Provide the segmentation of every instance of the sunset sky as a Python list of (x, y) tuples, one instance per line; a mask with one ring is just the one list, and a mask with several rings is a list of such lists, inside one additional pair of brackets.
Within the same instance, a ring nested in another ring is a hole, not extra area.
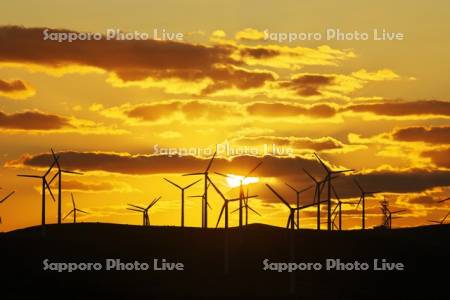
[[(127, 203), (147, 206), (157, 196), (163, 197), (150, 211), (151, 225), (180, 225), (180, 192), (162, 179), (167, 178), (181, 185), (188, 185), (201, 177), (182, 177), (184, 173), (203, 171), (217, 144), (220, 151), (210, 170), (229, 174), (244, 175), (262, 160), (262, 165), (252, 174), (260, 180), (249, 185), (251, 192), (259, 195), (249, 203), (262, 217), (250, 213), (250, 221), (285, 226), (288, 211), (263, 184), (268, 183), (293, 203), (296, 196), (284, 183), (303, 189), (312, 183), (301, 168), (322, 179), (325, 173), (313, 155), (316, 151), (333, 169), (350, 168), (356, 171), (336, 179), (334, 183), (340, 198), (351, 201), (359, 200), (359, 192), (353, 181), (354, 177), (368, 190), (384, 191), (367, 201), (367, 227), (378, 225), (381, 219), (380, 202), (385, 196), (393, 209), (408, 209), (394, 223), (394, 227), (430, 224), (426, 220), (440, 220), (450, 208), (450, 201), (438, 205), (436, 201), (450, 197), (450, 38), (450, 5), (448, 1), (381, 1), (371, 4), (361, 1), (163, 1), (18, 1), (0, 2), (0, 131), (1, 137), (0, 198), (14, 190), (16, 194), (0, 205), (0, 232), (40, 224), (40, 181), (21, 177), (16, 174), (43, 174), (50, 161), (50, 147), (59, 153), (63, 168), (83, 172), (83, 176), (65, 175), (63, 179), (63, 215), (71, 210), (70, 192), (74, 194), (78, 207), (91, 213), (79, 221), (141, 224), (142, 216), (126, 209)], [(104, 33), (109, 29), (153, 34), (154, 30), (183, 34), (182, 41), (138, 40), (121, 41), (113, 40), (60, 42), (43, 38), (45, 29), (57, 33)], [(287, 42), (265, 39), (264, 31), (271, 33), (322, 33), (321, 40)], [(200, 226), (201, 203), (199, 198), (187, 198), (186, 222), (187, 226)], [(342, 32), (368, 32), (369, 40), (326, 40), (326, 29), (338, 29)], [(344, 207), (344, 225), (345, 229), (360, 228), (361, 210), (349, 205)], [(211, 188), (209, 226), (214, 227), (223, 202)], [(404, 40), (375, 41), (372, 37), (374, 29), (404, 34)], [(230, 198), (238, 197), (238, 189), (230, 187), (224, 177), (211, 175), (213, 181)], [(302, 227), (315, 227), (315, 209), (302, 211)], [(56, 222), (56, 204), (48, 198), (48, 223)], [(177, 156), (159, 152), (169, 149), (189, 150), (192, 155)], [(202, 182), (188, 190), (187, 195), (201, 195)], [(309, 204), (314, 200), (312, 189), (303, 195), (302, 204)], [(237, 226), (237, 214), (232, 214), (229, 225)]]

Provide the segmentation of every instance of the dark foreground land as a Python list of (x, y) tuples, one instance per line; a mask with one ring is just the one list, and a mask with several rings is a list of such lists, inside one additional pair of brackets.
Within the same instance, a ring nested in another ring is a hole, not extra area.
[[(306, 230), (296, 231), (294, 237), (294, 262), (320, 262), (325, 266), (326, 259), (338, 258), (343, 262), (367, 262), (373, 270), (373, 259), (385, 259), (390, 262), (404, 263), (405, 271), (297, 271), (293, 273), (263, 270), (265, 258), (272, 262), (289, 262), (292, 256), (289, 230), (262, 225), (251, 225), (242, 230), (230, 229), (228, 236), (229, 260), (228, 271), (225, 275), (225, 231), (221, 229), (210, 229), (163, 227), (148, 227), (107, 224), (84, 223), (80, 224), (48, 225), (44, 234), (39, 226), (0, 234), (1, 299), (21, 299), (30, 294), (36, 299), (47, 297), (89, 299), (93, 298), (150, 299), (170, 299), (176, 297), (198, 299), (224, 299), (238, 296), (247, 299), (262, 297), (277, 299), (447, 299), (450, 292), (449, 269), (450, 225), (432, 226), (404, 229), (331, 232)], [(147, 262), (152, 269), (154, 259), (165, 259), (169, 262), (183, 262), (185, 271), (105, 271), (107, 258), (119, 259), (123, 262)], [(76, 271), (71, 273), (43, 270), (45, 258), (52, 262), (100, 262), (103, 267), (103, 271)]]

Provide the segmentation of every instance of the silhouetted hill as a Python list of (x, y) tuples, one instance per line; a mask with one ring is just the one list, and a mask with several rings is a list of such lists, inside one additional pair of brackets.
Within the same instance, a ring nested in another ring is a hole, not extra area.
[[(64, 295), (82, 299), (91, 298), (112, 298), (133, 299), (138, 297), (167, 299), (178, 296), (199, 299), (212, 296), (217, 299), (238, 296), (249, 299), (253, 296), (264, 296), (277, 299), (290, 298), (290, 279), (295, 287), (296, 298), (329, 299), (389, 299), (393, 298), (406, 299), (421, 297), (428, 299), (447, 294), (447, 278), (444, 274), (449, 271), (450, 225), (431, 226), (403, 229), (330, 232), (310, 230), (302, 230), (294, 232), (295, 243), (290, 244), (290, 232), (286, 229), (260, 224), (252, 224), (242, 230), (233, 227), (227, 233), (222, 229), (210, 229), (167, 227), (149, 227), (126, 225), (94, 223), (47, 225), (44, 233), (40, 226), (0, 234), (0, 260), (2, 276), (2, 299), (19, 299), (30, 292), (38, 298), (48, 295)], [(367, 262), (371, 268), (367, 271), (338, 271), (334, 270), (283, 272), (263, 270), (265, 258), (271, 262), (290, 262), (290, 245), (294, 245), (294, 262), (318, 262), (325, 266), (326, 259), (339, 259), (343, 262)], [(153, 267), (153, 259), (165, 259), (170, 262), (180, 262), (184, 264), (184, 271), (106, 271), (105, 259), (119, 259), (123, 262), (143, 261)], [(45, 258), (50, 262), (96, 262), (102, 264), (102, 270), (66, 272), (43, 270)], [(405, 271), (372, 271), (374, 259), (385, 259), (389, 262), (404, 263)], [(228, 271), (225, 275), (225, 247), (228, 240)]]

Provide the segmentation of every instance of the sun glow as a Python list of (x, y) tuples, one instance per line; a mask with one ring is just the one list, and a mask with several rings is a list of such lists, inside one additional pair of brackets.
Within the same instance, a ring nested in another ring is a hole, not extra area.
[(226, 179), (229, 186), (234, 188), (240, 186), (242, 180), (242, 184), (245, 185), (246, 185), (259, 182), (259, 178), (257, 177), (248, 177), (244, 178), (244, 176), (235, 175), (231, 174), (227, 174), (228, 177)]

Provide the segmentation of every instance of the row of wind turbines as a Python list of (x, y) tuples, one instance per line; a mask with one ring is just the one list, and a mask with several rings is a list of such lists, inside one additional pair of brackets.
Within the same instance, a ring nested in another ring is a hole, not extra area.
[[(324, 178), (318, 179), (305, 169), (302, 170), (312, 181), (313, 185), (299, 190), (289, 183), (284, 184), (296, 194), (296, 203), (292, 204), (270, 185), (266, 183), (267, 187), (289, 210), (286, 228), (293, 229), (300, 229), (300, 212), (305, 209), (316, 206), (317, 231), (321, 229), (321, 211), (322, 205), (326, 205), (326, 218), (327, 230), (343, 230), (343, 205), (352, 205), (361, 206), (361, 228), (366, 230), (366, 198), (382, 192), (380, 191), (366, 191), (355, 178), (354, 182), (361, 194), (358, 202), (341, 201), (336, 189), (332, 183), (340, 174), (353, 172), (353, 169), (335, 170), (326, 165), (318, 155), (313, 153), (325, 172)], [(248, 224), (248, 217), (249, 211), (261, 215), (249, 205), (249, 199), (259, 197), (255, 195), (249, 195), (249, 189), (244, 190), (245, 181), (261, 166), (262, 160), (244, 176), (239, 178), (239, 196), (235, 198), (227, 198), (210, 177), (210, 170), (216, 155), (215, 152), (204, 171), (185, 174), (182, 176), (199, 176), (204, 177), (184, 186), (180, 185), (166, 178), (164, 180), (181, 191), (181, 227), (185, 227), (185, 201), (186, 191), (197, 183), (203, 181), (203, 194), (188, 197), (200, 198), (202, 203), (201, 220), (201, 228), (208, 228), (208, 209), (211, 209), (208, 199), (208, 190), (212, 187), (221, 198), (223, 202), (216, 225), (218, 227), (223, 216), (225, 229), (229, 228), (229, 203), (238, 202), (238, 208), (230, 213), (239, 212), (239, 229), (243, 226)], [(53, 182), (57, 179), (58, 224), (72, 214), (74, 223), (76, 223), (77, 213), (89, 213), (76, 207), (75, 199), (71, 193), (73, 208), (64, 218), (61, 218), (62, 188), (62, 175), (65, 173), (69, 174), (82, 175), (78, 172), (62, 169), (59, 160), (59, 156), (51, 149), (53, 161), (43, 175), (35, 175), (21, 174), (17, 176), (38, 179), (42, 181), (42, 189), (41, 193), (42, 199), (41, 224), (46, 225), (46, 195), (48, 191), (54, 203), (56, 200), (51, 187)], [(406, 210), (390, 211), (388, 200), (380, 201), (383, 220), (380, 227), (392, 229), (392, 219), (399, 218), (395, 215)], [(150, 226), (149, 210), (162, 198), (158, 196), (146, 207), (133, 204), (128, 204), (127, 210), (142, 213), (143, 226)], [(301, 194), (313, 188), (314, 186), (314, 198), (311, 204), (301, 205)], [(449, 214), (447, 214), (441, 221), (429, 220), (433, 223), (443, 224)], [(226, 178), (231, 176), (218, 172), (213, 173)], [(1, 203), (10, 197), (14, 191), (0, 201)], [(325, 199), (321, 198), (324, 190), (326, 195)], [(442, 203), (450, 199), (448, 198), (437, 202)], [(51, 176), (53, 170), (57, 171)]]

